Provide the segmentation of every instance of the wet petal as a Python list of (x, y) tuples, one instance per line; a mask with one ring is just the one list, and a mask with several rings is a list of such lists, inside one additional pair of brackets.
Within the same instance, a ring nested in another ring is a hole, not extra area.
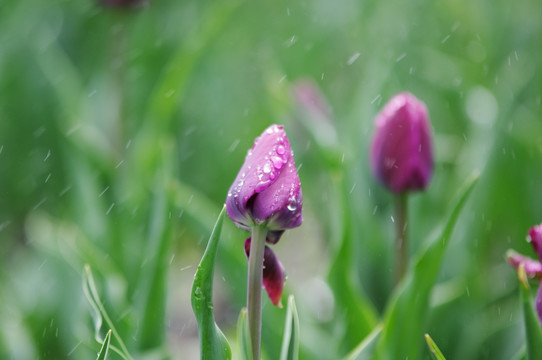
[[(272, 250), (267, 245), (264, 252), (263, 273), (263, 285), (269, 297), (273, 304), (279, 307), (282, 307), (281, 297), (285, 280), (285, 273), (282, 265)], [(250, 237), (245, 240), (245, 252), (248, 258), (250, 251), (250, 245), (251, 239)]]
[[(302, 198), (300, 182), (297, 173), (290, 144), (282, 125), (272, 125), (264, 131), (261, 136), (256, 139), (253, 147), (249, 150), (244, 163), (230, 189), (226, 200), (227, 212), (236, 225), (248, 231), (252, 225), (267, 223), (269, 230), (282, 230), (299, 226), (302, 220), (301, 211)], [(294, 208), (294, 212), (288, 209)]]

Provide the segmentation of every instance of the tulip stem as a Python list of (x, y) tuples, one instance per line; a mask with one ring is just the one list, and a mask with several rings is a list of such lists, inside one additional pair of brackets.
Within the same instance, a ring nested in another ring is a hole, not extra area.
[(396, 228), (396, 241), (395, 245), (396, 255), (396, 262), (394, 284), (397, 285), (401, 280), (406, 271), (408, 260), (408, 234), (407, 230), (408, 200), (408, 193), (406, 192), (395, 195), (395, 218), (394, 220)]
[(258, 226), (252, 226), (252, 232), (249, 257), (248, 278), (248, 284), (247, 295), (248, 325), (251, 342), (253, 360), (260, 360), (261, 335), (262, 291), (263, 262), (267, 231), (266, 227)]

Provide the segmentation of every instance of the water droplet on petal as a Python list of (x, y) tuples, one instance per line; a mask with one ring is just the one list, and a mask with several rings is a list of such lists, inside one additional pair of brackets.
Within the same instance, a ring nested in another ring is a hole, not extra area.
[(285, 153), (285, 147), (281, 145), (279, 145), (276, 150), (277, 154), (282, 155)]
[(297, 210), (297, 204), (294, 202), (287, 204), (287, 208), (288, 210), (293, 212), (293, 211)]
[(263, 172), (266, 174), (269, 174), (271, 171), (271, 167), (269, 163), (266, 163), (263, 168)]
[(271, 158), (272, 163), (273, 161), (273, 166), (277, 169), (281, 169), (285, 163), (283, 159), (277, 156), (275, 156)]

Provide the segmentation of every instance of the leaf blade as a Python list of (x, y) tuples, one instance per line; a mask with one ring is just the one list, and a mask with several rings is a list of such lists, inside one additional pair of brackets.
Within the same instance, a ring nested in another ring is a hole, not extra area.
[(225, 205), (219, 215), (211, 235), (206, 249), (195, 274), (191, 294), (191, 302), (198, 326), (198, 330), (200, 342), (201, 360), (210, 360), (231, 359), (231, 348), (226, 338), (215, 322), (212, 298), (214, 266), (223, 221), (225, 214)]

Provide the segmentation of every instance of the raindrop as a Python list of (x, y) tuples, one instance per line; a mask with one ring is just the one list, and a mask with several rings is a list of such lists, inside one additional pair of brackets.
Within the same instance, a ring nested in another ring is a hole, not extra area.
[(284, 164), (284, 162), (282, 158), (274, 156), (274, 157), (271, 158), (271, 160), (273, 163), (273, 165), (277, 170), (282, 168)]
[(357, 52), (355, 53), (348, 59), (347, 64), (347, 65), (351, 65), (359, 58), (360, 54), (361, 53)]
[(194, 292), (194, 294), (195, 298), (199, 300), (203, 298), (203, 292), (200, 287), (197, 287)]
[(109, 214), (113, 208), (115, 204), (114, 201), (110, 206), (106, 212), (106, 215), (110, 215)]
[(49, 149), (48, 152), (45, 157), (43, 161), (45, 161), (43, 162), (47, 161), (51, 154), (51, 152)]
[(111, 186), (107, 186), (98, 196), (99, 199), (110, 187)]
[(281, 145), (279, 145), (276, 150), (277, 154), (282, 155), (285, 153), (285, 147)]
[(271, 171), (271, 167), (269, 163), (266, 163), (263, 168), (263, 172), (266, 174), (269, 174)]
[(297, 204), (294, 202), (287, 204), (287, 208), (288, 210), (293, 212), (293, 211), (297, 210)]

